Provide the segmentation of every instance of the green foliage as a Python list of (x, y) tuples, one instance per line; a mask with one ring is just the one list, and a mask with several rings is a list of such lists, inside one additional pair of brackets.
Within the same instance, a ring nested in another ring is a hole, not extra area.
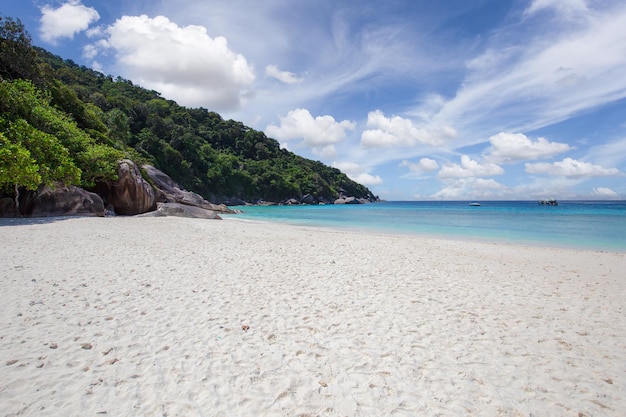
[(119, 144), (125, 149), (129, 141), (131, 134), (127, 116), (119, 109), (115, 108), (107, 112), (105, 117), (108, 128), (108, 134), (110, 139)]
[(84, 187), (91, 187), (95, 186), (96, 182), (103, 181), (110, 181), (118, 179), (117, 175), (118, 161), (124, 157), (124, 153), (107, 145), (100, 144), (96, 144), (87, 148), (76, 156), (76, 160), (83, 170), (83, 174), (81, 182)]
[[(67, 149), (53, 136), (35, 128), (22, 119), (12, 122), (0, 121), (7, 143), (12, 145), (20, 153), (21, 163), (30, 173), (35, 167), (40, 184), (51, 184), (56, 181), (67, 183), (79, 183), (81, 171), (74, 163)], [(29, 173), (25, 178), (31, 180), (24, 183), (17, 181), (13, 183), (33, 189), (34, 185), (32, 181), (36, 177)], [(25, 160), (26, 154), (24, 150), (28, 152), (29, 161)]]
[(0, 132), (0, 191), (6, 192), (12, 187), (18, 185), (26, 187), (27, 189), (34, 190), (42, 183), (42, 179), (38, 172), (39, 168), (36, 162), (31, 156), (30, 152), (20, 144), (15, 144), (11, 142)]
[(94, 180), (115, 179), (117, 172), (115, 161), (123, 156), (122, 152), (104, 144), (99, 144), (87, 133), (78, 127), (70, 116), (51, 105), (51, 95), (36, 88), (31, 82), (24, 80), (16, 80), (11, 82), (5, 81), (0, 82), (0, 115), (4, 120), (0, 127), (5, 136), (15, 144), (27, 149), (37, 164), (42, 183), (47, 184), (56, 181), (89, 187), (94, 185)]
[(114, 78), (53, 55), (42, 49), (31, 46), (30, 38), (19, 21), (0, 18), (0, 110), (2, 142), (1, 185), (17, 184), (31, 187), (37, 182), (59, 180), (91, 187), (99, 182), (115, 180), (117, 173), (117, 161), (125, 157), (155, 165), (184, 187), (200, 194), (213, 201), (234, 197), (250, 201), (261, 199), (279, 201), (309, 193), (318, 198), (334, 199), (342, 192), (357, 197), (374, 197), (367, 188), (352, 181), (340, 171), (281, 149), (277, 141), (237, 121), (225, 120), (218, 114), (202, 108), (188, 109), (161, 97), (159, 93), (139, 87), (120, 77)]
[(19, 19), (15, 20), (9, 17), (0, 16), (0, 79), (7, 79), (9, 80), (22, 78), (32, 80), (36, 82), (40, 79), (39, 69), (37, 63), (36, 54), (32, 47), (32, 42), (29, 34), (25, 31), (24, 26)]

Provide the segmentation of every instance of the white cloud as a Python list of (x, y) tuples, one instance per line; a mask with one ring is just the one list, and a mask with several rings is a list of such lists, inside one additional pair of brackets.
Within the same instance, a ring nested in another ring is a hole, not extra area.
[(456, 131), (452, 128), (448, 126), (431, 126), (427, 128), (417, 126), (411, 120), (397, 116), (387, 118), (381, 110), (376, 110), (368, 113), (367, 126), (371, 128), (363, 132), (361, 136), (361, 145), (365, 148), (392, 147), (408, 147), (420, 144), (430, 145), (435, 146), (444, 144), (448, 140), (456, 137)]
[(220, 111), (236, 109), (240, 106), (242, 98), (246, 95), (255, 78), (253, 68), (248, 63), (245, 57), (232, 51), (229, 47), (227, 39), (223, 37), (212, 38), (208, 35), (205, 27), (192, 25), (182, 27), (163, 16), (152, 18), (145, 15), (139, 16), (123, 16), (105, 30), (107, 37), (94, 45), (101, 50), (107, 48), (115, 51), (117, 62), (123, 76), (129, 78), (143, 86), (161, 92), (164, 97), (175, 100), (183, 105), (193, 107), (201, 106)]
[(436, 200), (451, 200), (474, 199), (492, 199), (496, 197), (502, 197), (503, 193), (507, 193), (507, 188), (503, 185), (492, 179), (476, 178), (460, 178), (449, 181), (446, 181), (446, 185), (440, 190), (429, 197)]
[[(505, 28), (491, 40), (484, 53), (471, 59), (468, 64), (469, 73), (452, 99), (445, 103), (433, 119), (444, 123), (453, 124), (462, 133), (462, 145), (476, 144), (483, 137), (491, 135), (495, 129), (506, 131), (529, 131), (562, 121), (586, 111), (626, 97), (626, 61), (624, 53), (626, 42), (626, 8), (622, 2), (612, 2), (613, 6), (604, 6), (599, 2), (593, 4), (605, 9), (591, 10), (584, 14), (587, 18), (573, 25), (551, 20), (537, 22), (531, 19), (509, 29)], [(568, 8), (583, 10), (582, 6), (576, 6), (577, 2), (564, 2), (555, 0), (548, 2), (537, 2), (535, 8), (566, 4)], [(528, 39), (524, 42), (516, 42), (521, 38)], [(548, 26), (550, 30), (538, 30)]]
[(526, 9), (525, 14), (530, 15), (546, 9), (551, 9), (563, 15), (568, 16), (574, 14), (586, 12), (588, 11), (587, 2), (586, 0), (533, 0), (530, 6)]
[(617, 168), (606, 168), (586, 162), (580, 161), (570, 158), (566, 158), (561, 161), (550, 163), (525, 163), (525, 172), (532, 174), (546, 174), (559, 176), (572, 177), (572, 178), (581, 177), (615, 176), (621, 174)]
[(619, 198), (619, 194), (613, 190), (609, 188), (605, 187), (598, 187), (593, 189), (593, 195), (597, 197), (602, 199), (606, 198), (613, 199)]
[(408, 167), (411, 172), (419, 172), (417, 173), (426, 172), (431, 172), (439, 169), (439, 164), (435, 160), (428, 158), (421, 158), (418, 163), (412, 163), (407, 160), (403, 160), (400, 165), (402, 167)]
[(569, 145), (564, 143), (550, 142), (546, 139), (541, 137), (534, 142), (524, 134), (518, 133), (508, 133), (502, 132), (498, 134), (490, 137), (491, 148), (489, 154), (485, 156), (487, 160), (498, 163), (512, 162), (522, 160), (533, 160), (537, 159), (548, 158), (560, 153), (567, 152), (573, 148)]
[(361, 167), (359, 164), (351, 162), (333, 162), (332, 166), (347, 174), (350, 173), (359, 172), (361, 171)]
[(80, 0), (70, 0), (57, 8), (53, 8), (47, 5), (41, 7), (40, 30), (41, 37), (44, 41), (55, 45), (59, 38), (73, 38), (74, 35), (87, 29), (90, 24), (99, 20), (100, 16), (94, 8), (84, 6)]
[(281, 141), (298, 139), (302, 139), (305, 146), (313, 148), (320, 148), (340, 142), (346, 137), (346, 130), (351, 130), (355, 128), (356, 123), (346, 120), (338, 122), (332, 117), (328, 115), (313, 117), (307, 109), (299, 108), (288, 112), (287, 116), (279, 118), (281, 122), (280, 126), (272, 125), (268, 125), (265, 132), (269, 136)]
[(332, 166), (338, 169), (345, 173), (349, 178), (363, 185), (368, 186), (378, 185), (383, 183), (383, 179), (377, 175), (372, 175), (364, 171), (362, 167), (358, 164), (351, 162), (335, 162)]
[(294, 73), (286, 71), (281, 71), (277, 66), (273, 65), (268, 65), (265, 70), (265, 75), (268, 77), (274, 78), (286, 84), (296, 84), (302, 82), (303, 80), (302, 78), (298, 78)]
[(461, 164), (447, 164), (442, 167), (438, 175), (442, 179), (459, 178), (474, 177), (500, 175), (504, 173), (503, 168), (498, 165), (491, 163), (480, 164), (480, 163), (472, 159), (466, 155), (461, 155)]
[(600, 162), (604, 165), (617, 166), (624, 164), (626, 161), (626, 137), (624, 137), (595, 146), (589, 149), (587, 153), (587, 160)]
[(369, 186), (378, 185), (382, 184), (383, 182), (382, 178), (379, 176), (374, 176), (370, 174), (366, 173), (362, 173), (355, 176), (349, 176), (352, 180), (365, 186)]
[(318, 147), (313, 147), (312, 150), (313, 153), (318, 156), (322, 159), (329, 160), (331, 160), (335, 158), (337, 153), (334, 144)]

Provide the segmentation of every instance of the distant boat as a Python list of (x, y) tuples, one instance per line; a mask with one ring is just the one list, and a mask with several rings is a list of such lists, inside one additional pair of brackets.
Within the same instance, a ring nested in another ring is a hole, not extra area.
[(470, 206), (480, 206), (480, 204), (481, 203), (473, 202), (468, 205)]
[(555, 199), (549, 199), (547, 200), (540, 200), (539, 199), (538, 204), (541, 205), (558, 206), (558, 201)]

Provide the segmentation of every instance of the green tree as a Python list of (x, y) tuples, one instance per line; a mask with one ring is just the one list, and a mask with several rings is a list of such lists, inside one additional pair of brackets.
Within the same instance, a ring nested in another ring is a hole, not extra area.
[(22, 119), (15, 120), (17, 121), (7, 123), (0, 120), (0, 126), (7, 126), (3, 129), (4, 134), (8, 141), (17, 146), (27, 150), (37, 166), (41, 184), (50, 185), (57, 181), (66, 184), (79, 184), (81, 176), (81, 170), (77, 167), (68, 151), (60, 142), (56, 137), (35, 128)]
[(11, 143), (0, 131), (0, 192), (6, 192), (12, 187), (15, 193), (15, 205), (17, 210), (19, 210), (19, 187), (23, 186), (28, 189), (32, 190), (36, 189), (41, 182), (41, 177), (38, 172), (39, 167), (31, 156), (29, 150), (20, 145)]
[(115, 108), (106, 113), (105, 117), (108, 128), (108, 135), (113, 141), (121, 145), (122, 149), (125, 151), (131, 136), (129, 124), (129, 119), (127, 115), (119, 109)]
[(0, 78), (11, 80), (20, 78), (32, 80), (36, 82), (40, 79), (39, 75), (36, 54), (33, 48), (30, 35), (25, 31), (24, 26), (19, 19), (15, 20), (9, 17), (0, 16)]

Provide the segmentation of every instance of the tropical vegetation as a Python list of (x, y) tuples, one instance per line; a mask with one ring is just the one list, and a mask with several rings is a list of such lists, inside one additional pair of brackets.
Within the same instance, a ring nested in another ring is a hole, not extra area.
[(142, 88), (123, 78), (106, 75), (64, 59), (32, 45), (31, 39), (20, 20), (0, 16), (0, 194), (18, 198), (20, 189), (34, 190), (44, 184), (71, 184), (90, 189), (100, 182), (116, 181), (118, 160), (127, 157), (140, 165), (146, 163), (156, 166), (188, 190), (194, 191), (215, 202), (236, 199), (247, 201), (267, 200), (277, 202), (310, 194), (320, 200), (332, 200), (342, 193), (359, 198), (375, 199), (367, 188), (351, 180), (343, 173), (318, 161), (306, 159), (280, 147), (277, 141), (237, 121), (223, 119), (218, 113), (202, 108), (186, 108), (162, 97), (159, 92)]

